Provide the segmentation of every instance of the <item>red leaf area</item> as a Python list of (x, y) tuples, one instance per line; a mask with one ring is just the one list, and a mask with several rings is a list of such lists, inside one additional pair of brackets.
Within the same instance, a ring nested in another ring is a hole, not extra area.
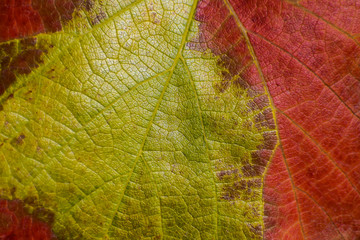
[[(360, 233), (360, 52), (360, 45), (357, 40), (360, 32), (360, 6), (358, 1), (350, 0), (337, 1), (329, 0), (286, 1), (282, 0), (201, 0), (198, 6), (196, 17), (201, 23), (198, 49), (204, 50), (209, 47), (214, 54), (221, 56), (226, 55), (240, 66), (245, 66), (244, 60), (253, 55), (260, 79), (255, 75), (252, 64), (245, 72), (239, 67), (238, 74), (249, 83), (251, 89), (260, 92), (265, 84), (275, 113), (276, 124), (280, 140), (266, 172), (264, 191), (265, 211), (265, 224), (264, 239), (314, 239), (318, 240), (345, 239), (359, 239)], [(240, 48), (244, 43), (248, 44), (248, 49)]]
[(89, 0), (15, 0), (1, 0), (0, 7), (0, 42), (22, 37), (32, 36), (44, 32), (55, 32), (62, 29), (62, 24), (67, 22), (72, 19), (72, 15), (75, 9), (76, 8), (82, 5), (89, 8), (91, 4)]
[(55, 239), (48, 224), (41, 221), (29, 215), (25, 212), (24, 207), (21, 201), (17, 200), (10, 201), (6, 200), (0, 200), (0, 239), (9, 240), (46, 240)]

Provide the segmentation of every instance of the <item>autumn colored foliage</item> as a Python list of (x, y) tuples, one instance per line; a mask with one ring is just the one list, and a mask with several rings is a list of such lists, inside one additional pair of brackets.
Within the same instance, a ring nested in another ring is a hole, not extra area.
[[(248, 38), (248, 43), (254, 51), (254, 61), (258, 62), (259, 68), (268, 89), (275, 113), (278, 133), (280, 140), (266, 175), (264, 190), (265, 210), (265, 237), (269, 239), (355, 239), (360, 233), (359, 183), (360, 175), (360, 122), (359, 118), (360, 104), (360, 50), (359, 43), (354, 35), (359, 33), (356, 23), (359, 15), (359, 8), (353, 5), (354, 1), (347, 1), (348, 9), (336, 3), (324, 1), (303, 1), (299, 3), (276, 0), (249, 0), (240, 1), (204, 0), (199, 3), (198, 17), (203, 24), (202, 32), (210, 41), (208, 46), (218, 54), (224, 54), (238, 62), (239, 56), (250, 55), (247, 48), (238, 53), (237, 44), (243, 39)], [(327, 5), (337, 5), (335, 13), (324, 10)], [(353, 21), (344, 21), (344, 16), (353, 16)], [(245, 76), (246, 82), (252, 82), (251, 77)]]
[[(181, 5), (168, 16), (164, 9), (172, 7), (152, 1), (130, 1), (113, 13), (107, 5), (101, 2), (89, 23), (88, 33), (80, 23), (79, 33), (66, 35), (64, 39), (69, 42), (64, 48), (60, 40), (38, 41), (36, 35), (61, 31), (76, 15), (76, 10), (92, 11), (94, 0), (3, 0), (0, 5), (0, 96), (19, 79), (23, 79), (45, 63), (52, 63), (40, 70), (30, 83), (46, 82), (38, 85), (45, 88), (20, 91), (18, 99), (31, 106), (30, 116), (39, 121), (62, 122), (51, 126), (64, 132), (52, 136), (45, 126), (26, 122), (28, 117), (15, 117), (6, 113), (0, 116), (4, 126), (3, 154), (0, 159), (14, 158), (13, 149), (26, 159), (37, 159), (45, 166), (42, 175), (70, 185), (59, 185), (59, 197), (53, 202), (62, 211), (56, 230), (72, 236), (91, 223), (92, 213), (97, 212), (96, 230), (78, 236), (86, 239), (95, 236), (133, 238), (145, 233), (156, 238), (167, 235), (177, 238), (187, 236), (208, 237), (225, 235), (234, 238), (295, 239), (327, 240), (342, 239), (357, 240), (360, 234), (360, 4), (355, 0), (201, 0)], [(22, 200), (4, 200), (0, 201), (0, 239), (54, 239), (50, 223), (26, 212)], [(35, 147), (34, 142), (52, 137), (58, 139), (47, 146)], [(12, 114), (19, 109), (16, 96), (5, 110)], [(144, 83), (149, 84), (127, 100), (127, 94)], [(59, 103), (46, 105), (51, 97), (43, 99), (50, 90)], [(57, 111), (63, 107), (70, 117), (57, 117)], [(46, 129), (38, 136), (29, 134), (34, 129)], [(64, 222), (74, 224), (74, 229), (64, 229)], [(112, 13), (113, 17), (102, 26), (101, 21)], [(47, 54), (52, 51), (62, 52), (47, 59)], [(45, 192), (54, 187), (40, 183)], [(77, 183), (66, 182), (71, 173)], [(177, 13), (190, 15), (174, 20)], [(155, 205), (150, 215), (142, 214)], [(47, 166), (50, 161), (59, 172)], [(4, 101), (14, 98), (10, 92)], [(113, 199), (121, 200), (112, 207)], [(30, 138), (35, 140), (26, 148)]]

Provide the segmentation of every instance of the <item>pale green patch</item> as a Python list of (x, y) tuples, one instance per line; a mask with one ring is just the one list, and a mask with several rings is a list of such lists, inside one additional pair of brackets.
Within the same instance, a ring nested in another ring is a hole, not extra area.
[(77, 18), (62, 32), (49, 35), (39, 35), (39, 40), (46, 41), (55, 46), (44, 59), (44, 64), (27, 76), (21, 77), (19, 81), (24, 85), (14, 93), (14, 97), (4, 102), (0, 118), (0, 184), (2, 197), (24, 199), (30, 196), (36, 197), (39, 203), (55, 212), (54, 232), (62, 239), (241, 239), (260, 238), (252, 229), (262, 225), (263, 205), (261, 188), (254, 188), (250, 198), (227, 200), (223, 197), (224, 188), (240, 179), (219, 179), (218, 172), (237, 169), (240, 175), (243, 163), (251, 161), (251, 152), (256, 151), (263, 142), (262, 133), (268, 129), (256, 129), (253, 118), (260, 111), (249, 111), (248, 103), (252, 101), (245, 90), (231, 89), (218, 94), (213, 86), (222, 80), (217, 70), (216, 57), (188, 49), (186, 43), (196, 36), (199, 24), (193, 21), (196, 3), (190, 0), (178, 1), (143, 0), (139, 1), (104, 1), (98, 9), (105, 12), (106, 18), (92, 28)]

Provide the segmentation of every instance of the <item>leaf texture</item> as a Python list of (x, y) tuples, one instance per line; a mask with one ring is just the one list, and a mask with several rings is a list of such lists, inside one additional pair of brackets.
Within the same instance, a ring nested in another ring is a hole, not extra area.
[[(265, 238), (272, 239), (356, 239), (359, 235), (359, 178), (360, 138), (359, 106), (360, 101), (359, 64), (359, 43), (357, 39), (358, 30), (356, 24), (359, 8), (355, 1), (346, 1), (344, 5), (329, 1), (230, 1), (203, 1), (202, 17), (222, 11), (210, 20), (205, 19), (205, 35), (209, 39), (228, 29), (234, 29), (236, 24), (238, 28), (238, 35), (243, 35), (268, 91), (275, 118), (279, 140), (274, 156), (267, 171), (264, 189), (265, 213)], [(220, 36), (210, 48), (219, 51), (215, 46), (222, 46), (220, 54), (228, 51), (237, 42), (231, 37), (224, 41), (224, 36)], [(334, 12), (328, 10), (337, 8)]]
[[(61, 239), (356, 239), (360, 234), (359, 217), (360, 101), (359, 28), (357, 24), (360, 8), (355, 1), (349, 0), (341, 4), (325, 0), (313, 1), (255, 0), (176, 0), (90, 1), (71, 0), (48, 1), (7, 1), (0, 10), (0, 15), (7, 17), (7, 24), (1, 23), (0, 48), (0, 102), (0, 196), (7, 205), (21, 201), (26, 213), (36, 219), (37, 211), (52, 215), (54, 219), (40, 218), (51, 225), (52, 236)], [(7, 225), (0, 229), (0, 234), (11, 234)], [(29, 15), (18, 15), (19, 10)], [(8, 209), (1, 216), (7, 217)]]

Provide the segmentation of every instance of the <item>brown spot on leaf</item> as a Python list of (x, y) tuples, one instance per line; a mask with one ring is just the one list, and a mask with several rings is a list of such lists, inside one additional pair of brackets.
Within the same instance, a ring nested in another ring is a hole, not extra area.
[(34, 196), (29, 196), (27, 197), (23, 200), (25, 204), (32, 205), (33, 205), (37, 202), (37, 198)]
[(106, 18), (106, 15), (104, 11), (100, 10), (100, 13), (96, 15), (95, 16), (91, 21), (92, 25), (96, 25), (96, 24), (100, 23), (101, 20)]
[(24, 134), (20, 134), (20, 135), (12, 140), (13, 145), (14, 144), (21, 145), (23, 144), (23, 139), (25, 139), (25, 135)]
[(256, 235), (261, 235), (263, 230), (262, 231), (262, 226), (259, 224), (247, 224), (251, 232)]
[(253, 151), (251, 154), (252, 159), (252, 163), (258, 165), (266, 167), (267, 163), (271, 156), (272, 152), (271, 150), (261, 149), (262, 150)]
[(7, 99), (11, 99), (15, 97), (13, 96), (15, 95), (11, 94), (7, 97)]
[(245, 180), (242, 180), (235, 182), (232, 184), (225, 185), (224, 189), (223, 190), (223, 194), (221, 197), (222, 199), (230, 201), (237, 199), (241, 199), (242, 194), (243, 190), (246, 190), (247, 186), (246, 182)]
[[(42, 55), (47, 52), (46, 48), (46, 44), (42, 43), (38, 43), (36, 38), (27, 38), (19, 41), (12, 41), (14, 42), (0, 44), (0, 95), (4, 93), (7, 88), (15, 81), (18, 75), (25, 75), (30, 73), (42, 63)], [(8, 96), (11, 97), (12, 95)]]
[(237, 175), (242, 176), (240, 175), (239, 174), (239, 170), (237, 169), (233, 169), (231, 170), (225, 170), (217, 172), (217, 174), (216, 174), (219, 180), (223, 180), (225, 178), (229, 176)]
[(242, 167), (242, 171), (244, 175), (244, 176), (249, 177), (261, 177), (265, 169), (264, 167), (260, 165), (247, 164)]
[(262, 148), (260, 149), (264, 149), (273, 150), (275, 148), (277, 141), (277, 136), (275, 131), (271, 131), (271, 132), (268, 131), (263, 133), (264, 141), (264, 145), (260, 147)]
[(228, 184), (224, 185), (222, 193), (221, 199), (229, 201), (242, 200), (246, 201), (251, 199), (255, 197), (256, 198), (258, 197), (259, 193), (258, 191), (253, 190), (261, 188), (262, 184), (261, 179), (242, 179), (238, 178), (238, 179), (230, 184)]
[(79, 0), (77, 1), (81, 4), (82, 1), (82, 4), (86, 11), (90, 11), (94, 6), (94, 1), (92, 0), (87, 0), (83, 1)]

